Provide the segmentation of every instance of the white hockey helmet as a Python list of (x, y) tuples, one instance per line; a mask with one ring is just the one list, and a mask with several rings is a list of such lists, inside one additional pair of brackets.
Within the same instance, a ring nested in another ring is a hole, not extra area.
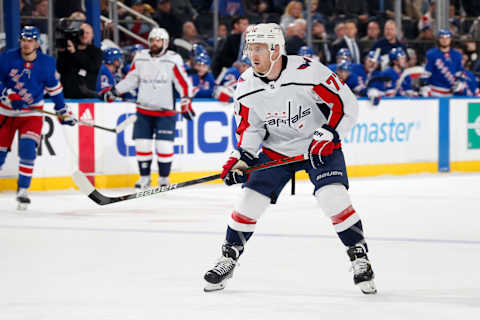
[(149, 43), (152, 38), (158, 39), (162, 39), (163, 40), (163, 44), (161, 54), (163, 54), (167, 49), (169, 45), (169, 35), (167, 31), (163, 28), (155, 27), (150, 32), (148, 36), (148, 39)]
[(246, 33), (245, 40), (247, 45), (253, 43), (264, 43), (268, 45), (270, 52), (274, 51), (276, 45), (280, 45), (280, 54), (285, 54), (285, 42), (283, 32), (281, 28), (278, 24), (274, 23), (261, 23), (263, 24), (251, 25), (247, 28)]
[[(267, 44), (270, 55), (271, 66), (269, 71), (263, 75), (259, 76), (266, 76), (271, 70), (274, 64), (281, 56), (285, 54), (285, 41), (282, 29), (279, 24), (273, 23), (261, 23), (263, 24), (251, 25), (247, 28), (245, 38), (245, 50), (244, 54), (248, 56), (248, 45), (255, 43), (262, 43)], [(277, 45), (280, 47), (280, 54), (274, 61), (272, 58), (274, 52)]]

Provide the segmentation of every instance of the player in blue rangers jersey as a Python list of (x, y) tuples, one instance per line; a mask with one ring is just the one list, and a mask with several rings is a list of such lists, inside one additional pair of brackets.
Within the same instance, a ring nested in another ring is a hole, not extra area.
[(234, 62), (231, 68), (227, 69), (224, 76), (216, 87), (214, 91), (214, 97), (220, 101), (225, 102), (229, 102), (233, 101), (234, 91), (235, 91), (237, 82), (241, 74), (247, 70), (251, 65), (250, 59), (246, 55), (240, 59)]
[(96, 90), (99, 92), (106, 88), (114, 86), (119, 80), (117, 77), (118, 76), (118, 72), (122, 65), (122, 59), (123, 55), (121, 51), (117, 48), (107, 48), (103, 53), (103, 62), (104, 62), (100, 68), (97, 78)]
[(343, 82), (345, 82), (349, 87), (356, 95), (360, 96), (364, 95), (365, 88), (365, 84), (362, 77), (356, 74), (352, 70), (352, 63), (347, 60), (342, 60), (337, 66), (337, 74)]
[(412, 97), (419, 95), (413, 90), (411, 78), (409, 75), (402, 77), (402, 72), (406, 69), (407, 65), (407, 57), (405, 52), (402, 48), (398, 47), (391, 50), (389, 57), (391, 66), (383, 71), (382, 76), (392, 79), (383, 83), (383, 91), (385, 96), (410, 96)]
[(43, 121), (43, 115), (35, 110), (42, 110), (44, 102), (44, 91), (48, 93), (55, 105), (55, 110), (62, 124), (74, 125), (76, 122), (64, 101), (62, 86), (56, 76), (56, 62), (53, 57), (43, 54), (39, 49), (39, 41), (40, 33), (36, 27), (26, 26), (21, 30), (20, 39), (20, 48), (9, 50), (0, 54), (0, 170), (4, 163), (16, 132), (19, 132), (19, 173), (17, 195), (18, 209), (25, 210), (30, 202), (27, 191), (30, 186), (38, 144), (41, 136)]
[[(375, 81), (380, 75), (381, 71), (380, 70), (380, 50), (376, 51), (371, 50), (373, 51), (369, 51), (365, 58), (364, 63), (364, 69), (366, 73), (365, 82), (366, 87), (373, 85)], [(366, 92), (364, 92), (364, 95), (366, 95)]]
[(190, 77), (192, 81), (193, 89), (193, 96), (196, 98), (212, 98), (214, 89), (216, 85), (214, 77), (210, 70), (210, 57), (206, 53), (202, 53), (196, 57), (195, 56), (193, 68), (195, 69), (196, 73), (190, 74)]
[[(303, 57), (285, 54), (285, 43), (281, 27), (276, 23), (249, 25), (245, 35), (245, 48), (253, 66), (243, 73), (237, 85), (234, 107), (238, 125), (238, 150), (234, 151), (224, 165), (221, 177), (227, 185), (244, 183), (238, 203), (229, 217), (225, 241), (220, 259), (204, 276), (207, 283), (204, 290), (208, 292), (223, 289), (227, 280), (232, 277), (236, 265), (255, 229), (257, 222), (271, 203), (275, 203), (281, 191), (289, 180), (293, 171), (303, 170), (307, 172), (313, 185), (313, 193), (321, 210), (330, 218), (339, 238), (345, 246), (354, 271), (354, 282), (366, 294), (376, 293), (373, 270), (367, 256), (367, 247), (363, 232), (360, 217), (353, 207), (348, 192), (348, 179), (340, 140), (347, 135), (355, 124), (359, 112), (357, 100), (349, 88), (341, 82), (337, 75), (322, 64)], [(309, 152), (309, 160), (299, 163), (246, 174), (244, 170), (254, 165)]]
[(465, 88), (465, 83), (461, 77), (463, 70), (461, 63), (462, 58), (460, 52), (451, 48), (452, 34), (449, 29), (441, 29), (438, 34), (438, 48), (429, 49), (426, 54), (426, 60), (425, 73), (422, 74), (421, 81), (423, 85), (421, 92), (423, 96), (448, 96), (461, 91)]
[(336, 59), (336, 64), (332, 64), (328, 65), (328, 68), (334, 72), (336, 72), (337, 65), (342, 61), (345, 60), (352, 62), (351, 67), (352, 71), (363, 78), (363, 80), (366, 76), (364, 68), (361, 64), (353, 63), (352, 60), (352, 56), (350, 50), (347, 48), (342, 48), (337, 52)]
[[(124, 54), (124, 64), (122, 68), (121, 67), (122, 79), (125, 77), (131, 68), (133, 59), (135, 55), (138, 51), (146, 49), (145, 45), (139, 44), (134, 44), (136, 45), (125, 46), (127, 47), (122, 47), (122, 50)], [(137, 99), (138, 91), (138, 87), (127, 92), (122, 95), (122, 98), (129, 101), (134, 101)], [(121, 80), (117, 81), (115, 82), (117, 83)]]

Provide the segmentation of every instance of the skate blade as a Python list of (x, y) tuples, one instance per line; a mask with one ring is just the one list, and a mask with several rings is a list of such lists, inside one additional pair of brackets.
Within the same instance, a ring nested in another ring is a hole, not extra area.
[(366, 294), (376, 294), (377, 292), (376, 286), (373, 279), (369, 281), (366, 281), (358, 283), (358, 285), (363, 293)]
[(17, 210), (19, 211), (23, 211), (27, 210), (28, 206), (28, 204), (24, 203), (17, 203)]
[(204, 288), (204, 292), (210, 292), (222, 290), (225, 288), (225, 283), (223, 282), (216, 284), (209, 283), (207, 282), (206, 286)]

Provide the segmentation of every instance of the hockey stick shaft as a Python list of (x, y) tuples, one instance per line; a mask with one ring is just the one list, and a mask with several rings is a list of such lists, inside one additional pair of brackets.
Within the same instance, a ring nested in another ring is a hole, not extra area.
[[(117, 133), (124, 130), (125, 129), (125, 125), (120, 124), (117, 128), (109, 128), (92, 123), (86, 121), (78, 120), (78, 123), (84, 125), (88, 126), (107, 131), (114, 133)], [(66, 118), (60, 115), (56, 114), (56, 113), (40, 109), (28, 109), (30, 110), (58, 117)], [(125, 121), (129, 120), (128, 124), (131, 122), (128, 117)]]
[[(81, 192), (87, 195), (93, 201), (100, 205), (105, 205), (117, 202), (144, 197), (153, 195), (185, 187), (220, 179), (220, 174), (211, 175), (175, 184), (150, 188), (146, 190), (138, 192), (120, 196), (109, 197), (102, 194), (90, 183), (85, 175), (81, 171), (76, 171), (73, 175), (73, 180), (79, 188)], [(248, 173), (291, 164), (301, 162), (308, 159), (308, 154), (303, 155), (299, 155), (278, 160), (274, 160), (248, 169), (245, 171)]]

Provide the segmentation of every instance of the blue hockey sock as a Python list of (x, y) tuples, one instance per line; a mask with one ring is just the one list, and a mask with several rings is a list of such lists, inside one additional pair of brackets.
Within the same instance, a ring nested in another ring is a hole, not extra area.
[(341, 232), (338, 232), (338, 235), (343, 244), (348, 247), (352, 246), (358, 243), (362, 243), (365, 247), (368, 253), (368, 248), (365, 242), (362, 225), (361, 221), (359, 221), (353, 225), (349, 228)]
[(171, 169), (171, 164), (173, 163), (169, 162), (164, 163), (162, 162), (156, 162), (158, 163), (159, 175), (161, 177), (168, 177), (170, 173)]
[(241, 255), (243, 251), (243, 248), (245, 244), (253, 234), (253, 232), (246, 232), (238, 231), (233, 229), (229, 226), (227, 227), (226, 238), (226, 242), (233, 245), (238, 246), (242, 249), (239, 250)]
[(29, 188), (30, 186), (31, 180), (33, 173), (34, 164), (36, 156), (36, 143), (33, 139), (27, 138), (21, 138), (19, 142), (19, 152), (18, 152), (20, 160), (19, 163), (19, 169), (18, 188)]
[(149, 160), (145, 161), (138, 161), (139, 171), (141, 176), (150, 176), (151, 170), (151, 166), (152, 160)]

